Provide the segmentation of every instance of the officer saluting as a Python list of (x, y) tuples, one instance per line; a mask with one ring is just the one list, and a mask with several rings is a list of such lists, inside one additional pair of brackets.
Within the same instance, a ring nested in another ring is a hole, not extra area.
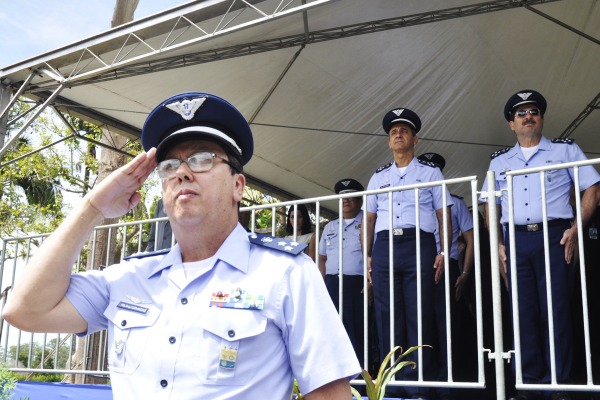
[[(524, 383), (551, 383), (548, 315), (546, 285), (541, 186), (538, 172), (513, 177), (516, 266), (519, 304), (521, 358)], [(532, 90), (522, 90), (511, 96), (505, 105), (504, 114), (510, 128), (516, 135), (517, 143), (514, 147), (502, 149), (492, 154), (489, 169), (495, 172), (495, 191), (502, 190), (502, 197), (496, 200), (502, 205), (498, 216), (490, 216), (486, 205), (487, 221), (496, 217), (500, 218), (499, 251), (503, 274), (507, 274), (507, 258), (510, 253), (508, 225), (509, 220), (506, 172), (516, 170), (584, 160), (585, 156), (572, 139), (548, 139), (542, 135), (547, 102), (539, 92)], [(572, 365), (572, 326), (570, 309), (571, 294), (573, 287), (573, 255), (577, 245), (577, 225), (572, 223), (573, 210), (570, 204), (570, 192), (574, 182), (574, 169), (561, 169), (546, 172), (546, 196), (555, 342), (556, 376), (559, 383), (568, 383)], [(592, 165), (579, 168), (579, 186), (576, 191), (583, 193), (581, 204), (582, 219), (585, 226), (598, 204), (598, 183), (600, 177)], [(566, 400), (571, 399), (566, 392), (552, 393), (552, 400)], [(511, 400), (526, 400), (532, 398), (528, 392), (520, 392)], [(487, 178), (483, 185), (483, 191), (487, 191)]]
[[(21, 329), (38, 332), (64, 332), (82, 335), (108, 329), (110, 376), (114, 399), (227, 399), (252, 398), (289, 399), (295, 377), (307, 399), (348, 399), (351, 395), (349, 380), (359, 373), (360, 368), (350, 343), (322, 282), (322, 278), (312, 260), (300, 253), (301, 247), (283, 240), (248, 234), (238, 222), (238, 207), (244, 193), (245, 179), (241, 169), (253, 156), (253, 138), (249, 124), (235, 107), (220, 97), (205, 93), (181, 93), (160, 103), (149, 115), (142, 131), (142, 143), (146, 151), (111, 174), (84, 197), (82, 202), (44, 243), (27, 265), (27, 271), (15, 286), (3, 311), (5, 319)], [(90, 234), (103, 218), (121, 216), (138, 204), (141, 198), (137, 191), (155, 167), (162, 182), (164, 206), (177, 242), (167, 254), (128, 259), (100, 271), (71, 274), (73, 264)]]
[[(419, 205), (415, 204), (414, 190), (392, 192), (392, 210), (389, 210), (389, 193), (367, 196), (367, 251), (371, 263), (370, 268), (373, 285), (375, 314), (379, 337), (380, 353), (383, 358), (390, 350), (390, 294), (389, 287), (390, 267), (394, 273), (394, 345), (400, 345), (405, 348), (419, 344), (432, 344), (435, 339), (434, 287), (443, 272), (444, 253), (437, 254), (434, 232), (436, 228), (443, 233), (443, 207), (447, 206), (447, 215), (450, 216), (451, 196), (446, 192), (447, 205), (443, 203), (441, 186), (419, 189)], [(396, 108), (385, 114), (382, 124), (384, 130), (388, 135), (388, 144), (394, 157), (394, 161), (378, 169), (372, 177), (368, 185), (368, 190), (382, 189), (443, 180), (443, 175), (435, 164), (417, 160), (414, 155), (415, 146), (418, 142), (417, 134), (421, 128), (421, 121), (416, 113), (406, 108)], [(417, 257), (421, 259), (422, 342), (418, 343), (417, 278)], [(430, 349), (423, 349), (423, 370), (426, 381), (436, 379), (437, 370)], [(406, 387), (406, 393), (414, 398), (426, 398), (432, 390), (426, 388)], [(416, 209), (418, 205), (420, 214), (420, 254), (416, 253)], [(417, 380), (417, 370), (405, 367), (400, 374), (402, 380)], [(393, 265), (389, 265), (389, 242), (393, 239)], [(451, 221), (448, 217), (448, 232), (451, 232)], [(390, 212), (393, 226), (389, 226)], [(410, 359), (416, 360), (415, 352)], [(448, 235), (449, 244), (452, 238)]]

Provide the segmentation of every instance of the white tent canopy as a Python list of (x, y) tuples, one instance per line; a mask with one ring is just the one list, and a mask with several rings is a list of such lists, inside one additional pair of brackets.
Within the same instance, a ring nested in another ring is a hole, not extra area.
[[(516, 91), (529, 88), (542, 92), (548, 101), (544, 132), (547, 137), (573, 137), (591, 159), (600, 156), (600, 144), (595, 137), (600, 128), (600, 91), (600, 0), (527, 1), (504, 0), (479, 3), (469, 0), (358, 0), (252, 1), (214, 0), (190, 2), (11, 66), (0, 69), (0, 84), (17, 94), (47, 100), (59, 110), (73, 113), (132, 137), (138, 137), (147, 113), (166, 97), (182, 91), (202, 91), (216, 94), (235, 104), (250, 122), (255, 138), (255, 153), (245, 172), (280, 191), (302, 198), (331, 194), (335, 181), (351, 176), (366, 185), (374, 170), (392, 160), (380, 120), (393, 107), (407, 107), (419, 113), (423, 122), (417, 154), (432, 151), (443, 155), (447, 162), (444, 174), (448, 178), (476, 175), (483, 179), (491, 153), (516, 141), (502, 114), (505, 101)], [(464, 195), (469, 187), (452, 190)]]

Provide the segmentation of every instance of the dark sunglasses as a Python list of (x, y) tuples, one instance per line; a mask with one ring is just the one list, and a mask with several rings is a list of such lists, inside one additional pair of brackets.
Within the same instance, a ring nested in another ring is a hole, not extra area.
[(531, 109), (522, 109), (515, 112), (515, 116), (521, 117), (522, 118), (526, 116), (528, 112), (531, 116), (536, 116), (541, 115), (541, 111), (537, 108), (533, 108)]

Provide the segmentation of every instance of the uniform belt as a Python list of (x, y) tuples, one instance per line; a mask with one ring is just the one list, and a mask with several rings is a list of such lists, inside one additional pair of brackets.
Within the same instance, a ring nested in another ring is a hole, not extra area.
[[(415, 235), (416, 233), (416, 228), (396, 228), (398, 229), (393, 229), (392, 232), (393, 236), (398, 236)], [(377, 237), (389, 237), (389, 233), (390, 234), (389, 230), (382, 230), (377, 233)]]
[[(532, 232), (539, 231), (543, 230), (543, 223), (533, 223), (535, 224), (519, 225), (515, 225), (515, 231), (527, 231)], [(570, 221), (566, 219), (555, 219), (547, 222), (548, 227), (554, 227), (564, 225), (570, 225)], [(510, 226), (507, 224), (503, 224), (508, 228)]]

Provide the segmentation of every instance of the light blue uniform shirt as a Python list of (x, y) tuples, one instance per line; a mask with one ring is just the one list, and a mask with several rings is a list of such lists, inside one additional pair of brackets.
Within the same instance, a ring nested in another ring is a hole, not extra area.
[[(450, 257), (458, 261), (458, 238), (461, 232), (466, 232), (473, 229), (473, 222), (471, 213), (470, 213), (466, 204), (461, 197), (451, 194), (454, 204), (451, 209), (452, 231), (452, 240), (450, 253)], [(438, 252), (442, 251), (439, 236), (439, 232), (436, 228), (435, 237), (436, 235), (436, 243)]]
[[(298, 380), (301, 390), (306, 393), (337, 379), (357, 376), (360, 368), (351, 344), (326, 289), (322, 278), (312, 260), (304, 254), (294, 256), (250, 243), (244, 229), (238, 224), (214, 256), (215, 265), (190, 282), (185, 278), (179, 246), (174, 246), (168, 254), (121, 262), (102, 271), (93, 271), (72, 275), (67, 297), (89, 325), (86, 334), (108, 328), (108, 351), (114, 399), (268, 399), (289, 400), (294, 377)], [(226, 294), (243, 292), (247, 295), (264, 297), (264, 309), (223, 308), (211, 305), (219, 292)]]
[[(360, 234), (363, 214), (362, 209), (351, 222), (350, 224), (346, 225), (346, 221), (342, 220), (342, 246), (343, 250), (342, 257), (344, 275), (363, 275), (364, 271), (363, 266), (363, 257), (360, 240)], [(325, 227), (319, 243), (319, 255), (327, 257), (326, 264), (326, 274), (339, 274), (339, 218), (328, 223)]]
[[(587, 160), (580, 147), (570, 140), (561, 140), (554, 142), (542, 136), (537, 152), (526, 162), (518, 142), (514, 147), (502, 150), (493, 154), (489, 169), (495, 172), (495, 191), (502, 190), (502, 197), (497, 199), (497, 203), (501, 203), (502, 207), (501, 223), (508, 223), (508, 197), (506, 172), (530, 168), (541, 167), (556, 164)], [(539, 173), (532, 173), (513, 177), (514, 209), (514, 216), (515, 224), (520, 225), (539, 223), (543, 222), (542, 211), (542, 199)], [(573, 218), (573, 210), (569, 202), (570, 198), (570, 191), (574, 181), (574, 172), (572, 168), (546, 171), (545, 176), (547, 211), (548, 220)], [(600, 180), (600, 176), (593, 166), (579, 167), (579, 191), (583, 191)], [(482, 191), (487, 191), (487, 177), (483, 184)], [(486, 201), (481, 196), (479, 201)]]
[[(420, 161), (414, 157), (402, 175), (394, 162), (378, 169), (371, 178), (367, 190), (372, 190), (417, 184), (435, 181), (442, 181), (444, 177), (436, 164)], [(439, 224), (435, 211), (443, 208), (442, 195), (442, 185), (420, 189), (419, 199), (420, 215), (420, 229), (426, 232), (434, 233)], [(413, 189), (393, 192), (393, 228), (416, 228), (416, 222), (415, 193)], [(375, 227), (375, 233), (389, 229), (389, 208), (388, 193), (367, 196), (367, 212), (376, 213), (377, 217)], [(450, 193), (446, 191), (447, 206), (453, 205)]]

